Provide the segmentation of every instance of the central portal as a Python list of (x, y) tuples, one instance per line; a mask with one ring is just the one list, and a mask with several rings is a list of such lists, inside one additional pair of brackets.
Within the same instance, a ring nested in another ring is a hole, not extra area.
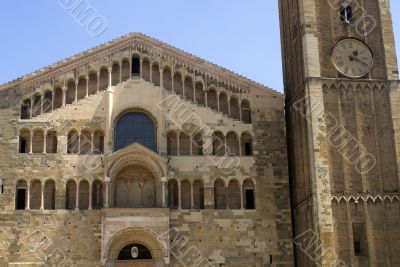
[(156, 185), (154, 175), (151, 171), (144, 167), (136, 165), (132, 165), (122, 170), (117, 176), (115, 182), (115, 186), (114, 199), (115, 207), (120, 208), (152, 208), (156, 207)]

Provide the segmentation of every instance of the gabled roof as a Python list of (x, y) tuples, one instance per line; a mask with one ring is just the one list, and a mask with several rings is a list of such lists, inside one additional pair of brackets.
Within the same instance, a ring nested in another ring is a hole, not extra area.
[(282, 94), (252, 80), (214, 64), (160, 41), (140, 33), (131, 33), (108, 42), (48, 66), (9, 82), (0, 86), (0, 90), (2, 90), (19, 85), (22, 87), (36, 86), (42, 82), (48, 81), (62, 74), (80, 67), (91, 62), (102, 59), (115, 53), (133, 46), (145, 49), (160, 57), (171, 59), (188, 68), (205, 74), (210, 77), (216, 78), (225, 83), (236, 86), (244, 90), (249, 91), (252, 89), (262, 89), (267, 90), (278, 97), (283, 97)]

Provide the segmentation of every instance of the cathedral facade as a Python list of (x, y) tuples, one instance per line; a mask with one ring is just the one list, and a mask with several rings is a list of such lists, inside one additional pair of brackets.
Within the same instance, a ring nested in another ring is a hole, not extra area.
[(400, 266), (399, 162), (400, 158), (400, 86), (390, 11), (389, 0), (337, 1), (313, 0), (279, 0), (280, 11), (285, 91), (284, 95), (230, 71), (139, 33), (127, 35), (0, 86), (0, 240), (0, 266), (136, 266), (140, 267), (183, 266)]
[(283, 95), (231, 72), (141, 34), (130, 34), (2, 86), (1, 126), (1, 167), (0, 262), (6, 266), (129, 266), (261, 266), (267, 264), (293, 264), (289, 187), (287, 165)]

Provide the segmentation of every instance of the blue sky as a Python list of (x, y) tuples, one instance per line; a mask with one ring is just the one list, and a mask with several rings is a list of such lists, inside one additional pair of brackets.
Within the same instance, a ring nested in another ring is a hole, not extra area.
[[(0, 45), (0, 57), (3, 67), (0, 73), (0, 84), (4, 83), (110, 40), (130, 32), (141, 32), (243, 75), (251, 79), (280, 91), (283, 91), (278, 9), (276, 0), (230, 1), (202, 0), (198, 1), (170, 0), (149, 0), (145, 1), (129, 0), (117, 0), (109, 1), (87, 0), (107, 22), (107, 27), (101, 35), (93, 38), (59, 3), (79, 0), (28, 1), (24, 0), (2, 1), (0, 21), (0, 31), (2, 38)], [(395, 26), (397, 49), (400, 54), (400, 0), (391, 0), (392, 13)]]

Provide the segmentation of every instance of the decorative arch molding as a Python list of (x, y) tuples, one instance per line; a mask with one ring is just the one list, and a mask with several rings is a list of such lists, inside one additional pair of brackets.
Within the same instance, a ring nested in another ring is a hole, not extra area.
[(370, 195), (347, 196), (332, 196), (332, 197), (331, 201), (334, 202), (339, 203), (343, 202), (350, 203), (350, 202), (359, 203), (359, 202), (368, 203), (368, 201), (370, 201), (374, 203), (387, 201), (391, 203), (395, 201), (400, 201), (400, 197), (397, 195), (382, 194), (380, 195), (372, 195), (368, 194)]
[(132, 165), (137, 165), (145, 167), (152, 171), (157, 176), (156, 179), (160, 179), (160, 178), (165, 176), (166, 172), (166, 160), (154, 152), (140, 144), (136, 143), (128, 146), (105, 157), (105, 164), (106, 176), (111, 178), (111, 180), (115, 179), (116, 175), (122, 170), (126, 167)]
[(147, 228), (137, 227), (132, 227), (121, 230), (115, 234), (108, 242), (105, 247), (105, 256), (107, 261), (113, 261), (117, 260), (119, 252), (126, 246), (133, 243), (141, 244), (149, 249), (153, 259), (157, 260), (161, 260), (168, 257), (166, 249), (166, 245), (164, 242), (157, 238), (157, 234), (151, 230)]

